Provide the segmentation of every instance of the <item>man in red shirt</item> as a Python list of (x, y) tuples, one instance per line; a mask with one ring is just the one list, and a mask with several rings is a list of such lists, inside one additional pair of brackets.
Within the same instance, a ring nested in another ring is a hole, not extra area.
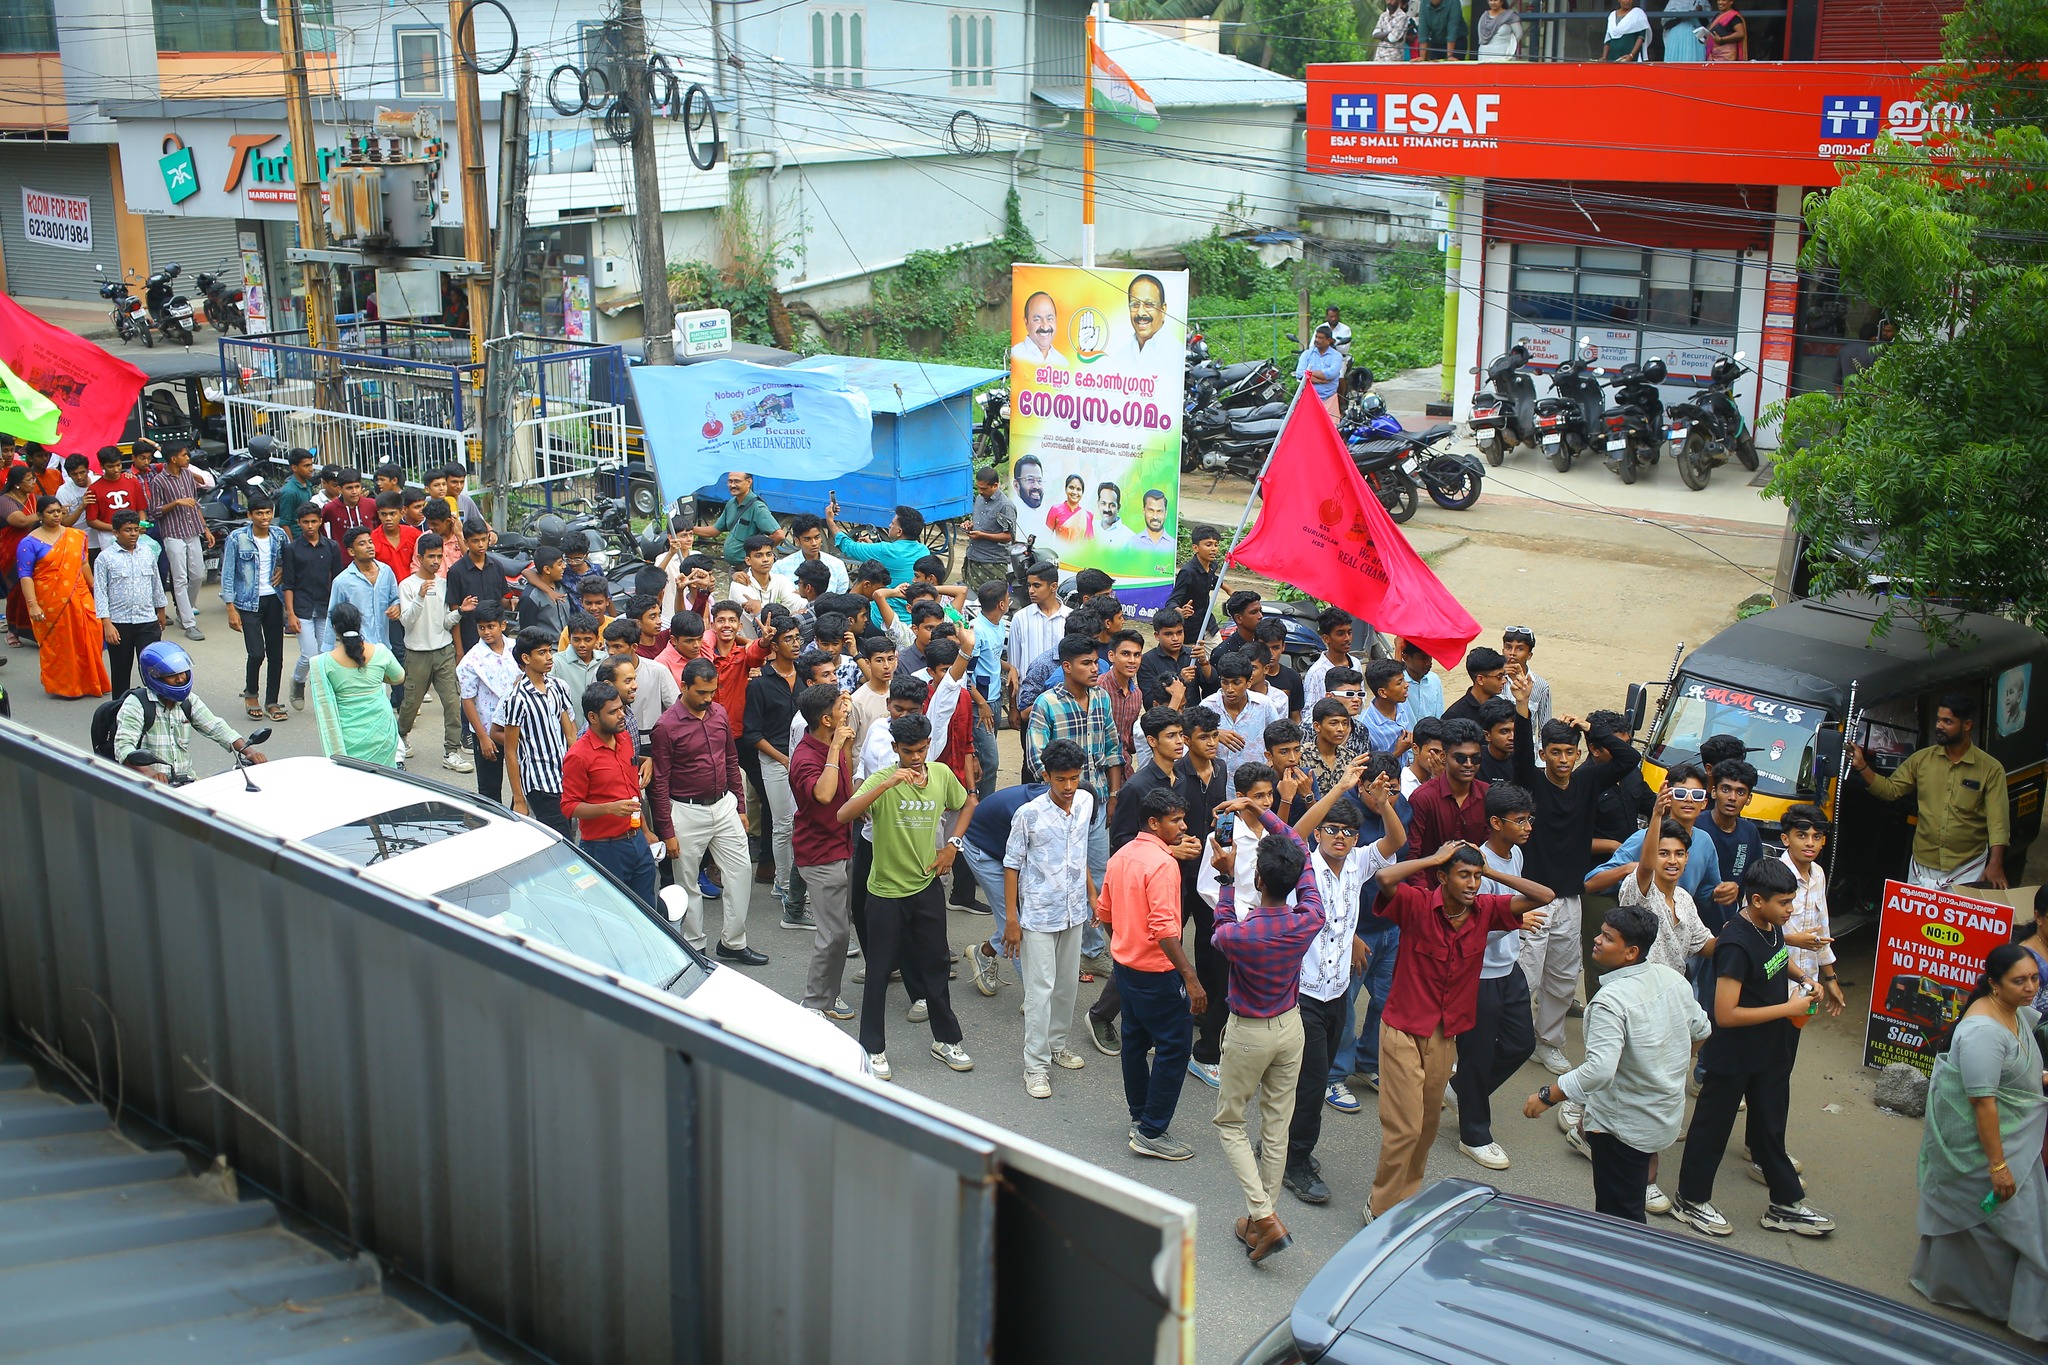
[(326, 535), (341, 544), (344, 532), (354, 527), (372, 525), (376, 519), (375, 501), (365, 495), (362, 474), (354, 470), (342, 470), (339, 475), (341, 491), (339, 496), (331, 500), (322, 508), (323, 528)]
[[(1485, 798), (1490, 785), (1478, 776), (1485, 735), (1476, 722), (1461, 719), (1443, 721), (1445, 762), (1443, 773), (1420, 784), (1411, 796), (1409, 859), (1418, 861), (1447, 842), (1458, 841), (1479, 845), (1491, 834), (1485, 813)], [(1433, 885), (1426, 871), (1417, 873), (1413, 885), (1426, 892)]]
[[(1371, 913), (1400, 927), (1401, 943), (1381, 1024), (1379, 1108), (1382, 1131), (1378, 1166), (1364, 1216), (1366, 1224), (1420, 1190), (1425, 1163), (1439, 1124), (1443, 1093), (1456, 1059), (1456, 1037), (1475, 1026), (1481, 966), (1488, 932), (1541, 928), (1551, 889), (1498, 870), (1489, 870), (1478, 848), (1453, 840), (1429, 856), (1389, 865), (1377, 873), (1379, 894)], [(1517, 892), (1513, 897), (1478, 894), (1487, 875)], [(1441, 883), (1434, 891), (1418, 890), (1417, 878)]]
[(376, 558), (392, 570), (395, 578), (400, 581), (415, 574), (414, 552), (422, 530), (404, 523), (404, 495), (395, 492), (379, 494), (375, 499), (376, 523), (371, 532)]
[[(711, 634), (707, 635), (704, 656), (715, 665), (718, 677), (717, 700), (730, 718), (744, 717), (748, 682), (769, 656), (773, 641), (758, 639), (747, 643), (739, 639), (744, 611), (736, 601), (722, 600), (712, 606)], [(772, 843), (764, 820), (762, 835), (749, 835), (757, 883), (773, 885), (775, 878)], [(766, 813), (768, 806), (759, 782), (749, 774), (748, 783), (753, 789), (753, 809)]]
[(805, 688), (798, 696), (798, 709), (808, 730), (789, 758), (788, 779), (796, 805), (791, 836), (795, 867), (808, 893), (808, 907), (816, 925), (813, 951), (801, 1004), (834, 1020), (852, 1020), (856, 1013), (839, 994), (850, 929), (850, 863), (852, 852), (852, 826), (838, 822), (838, 811), (854, 789), (851, 753), (855, 738), (849, 721), (850, 699), (831, 682)]
[(589, 726), (567, 751), (562, 766), (561, 812), (578, 823), (578, 848), (587, 858), (608, 870), (650, 910), (657, 908), (657, 868), (641, 826), (641, 788), (626, 706), (616, 685), (597, 681), (585, 689), (579, 702)]
[(111, 520), (114, 513), (126, 509), (147, 515), (147, 493), (141, 480), (132, 473), (128, 456), (122, 453), (119, 447), (109, 445), (99, 451), (102, 473), (88, 488), (85, 503), (90, 546), (95, 559), (99, 551), (115, 543)]

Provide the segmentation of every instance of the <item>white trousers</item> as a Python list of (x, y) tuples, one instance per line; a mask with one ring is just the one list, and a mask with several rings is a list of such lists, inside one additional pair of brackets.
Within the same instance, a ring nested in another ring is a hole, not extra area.
[(671, 801), (671, 816), (678, 847), (673, 865), (677, 883), (686, 890), (687, 906), (681, 925), (685, 939), (700, 950), (705, 947), (704, 902), (697, 878), (697, 868), (707, 849), (721, 873), (723, 918), (720, 942), (734, 949), (747, 947), (746, 933), (753, 872), (746, 830), (734, 797), (728, 792), (710, 806)]
[(200, 537), (166, 537), (161, 541), (170, 571), (174, 601), (181, 626), (189, 630), (196, 624), (195, 605), (206, 581), (203, 543)]
[(1575, 993), (1582, 966), (1582, 947), (1580, 939), (1581, 903), (1580, 896), (1558, 896), (1545, 907), (1546, 919), (1540, 931), (1524, 931), (1519, 964), (1528, 981), (1533, 1007), (1535, 1034), (1539, 1045), (1562, 1048), (1565, 1040), (1565, 1022)]
[(1080, 925), (1051, 933), (1023, 929), (1019, 968), (1024, 990), (1024, 1048), (1026, 1073), (1043, 1072), (1050, 1066), (1053, 1053), (1065, 1047), (1077, 1002), (1083, 929)]
[(787, 767), (764, 757), (760, 764), (762, 792), (767, 804), (770, 824), (769, 832), (775, 869), (775, 890), (781, 894), (795, 892), (797, 879), (793, 877), (792, 831), (796, 806)]

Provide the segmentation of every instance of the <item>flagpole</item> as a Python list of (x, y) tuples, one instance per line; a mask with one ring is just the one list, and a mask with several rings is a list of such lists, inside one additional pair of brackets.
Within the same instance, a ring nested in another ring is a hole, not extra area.
[(1082, 266), (1092, 270), (1096, 265), (1095, 242), (1095, 178), (1096, 174), (1095, 113), (1093, 98), (1093, 74), (1098, 41), (1098, 16), (1106, 10), (1106, 4), (1100, 0), (1091, 7), (1086, 23), (1086, 50), (1084, 57), (1082, 228)]
[[(1231, 552), (1235, 548), (1250, 517), (1253, 502), (1259, 495), (1259, 490), (1277, 451), (1278, 439), (1277, 435), (1254, 479), (1238, 524), (1230, 542)], [(1198, 640), (1205, 637), (1213, 612), (1220, 614), (1223, 597), (1219, 592), (1224, 571), (1227, 567), (1230, 551), (1226, 551), (1219, 563), (1216, 585), (1210, 591), (1202, 613), (1204, 624), (1197, 636)], [(1313, 388), (1305, 378), (1292, 401), (1297, 404), (1301, 401), (1302, 393)], [(1292, 413), (1292, 404), (1280, 430), (1284, 433)]]

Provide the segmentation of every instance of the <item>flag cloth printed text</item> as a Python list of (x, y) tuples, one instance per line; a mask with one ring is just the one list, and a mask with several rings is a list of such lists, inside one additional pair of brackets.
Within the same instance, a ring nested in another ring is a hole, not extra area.
[(60, 454), (95, 454), (101, 446), (119, 443), (146, 379), (144, 372), (90, 341), (40, 319), (9, 298), (0, 295), (0, 359), (22, 385), (52, 401), (58, 410), (54, 439), (36, 438)]

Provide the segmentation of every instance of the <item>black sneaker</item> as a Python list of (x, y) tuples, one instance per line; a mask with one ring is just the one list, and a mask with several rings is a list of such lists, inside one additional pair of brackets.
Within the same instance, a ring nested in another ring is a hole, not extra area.
[(1785, 1232), (1811, 1237), (1820, 1237), (1832, 1232), (1836, 1225), (1831, 1218), (1803, 1203), (1790, 1206), (1772, 1203), (1759, 1222), (1764, 1229)]
[(1283, 1175), (1283, 1186), (1303, 1202), (1320, 1205), (1329, 1201), (1331, 1193), (1327, 1185), (1313, 1168), (1305, 1164), (1298, 1166), (1288, 1166)]
[(1115, 1020), (1098, 1020), (1091, 1017), (1087, 1021), (1092, 1043), (1101, 1054), (1108, 1056), (1120, 1056), (1121, 1046), (1118, 1028)]

